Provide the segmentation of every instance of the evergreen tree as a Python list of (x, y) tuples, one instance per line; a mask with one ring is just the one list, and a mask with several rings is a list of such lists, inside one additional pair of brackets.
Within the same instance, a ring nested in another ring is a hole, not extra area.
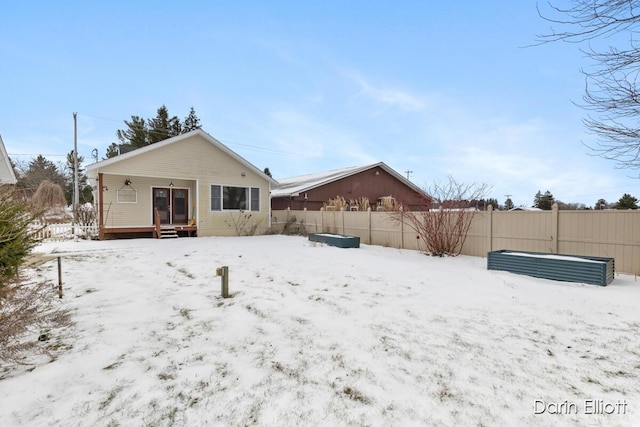
[(513, 209), (515, 207), (513, 201), (508, 197), (505, 201), (504, 209), (507, 210)]
[[(125, 130), (117, 130), (117, 137), (122, 145), (128, 145), (135, 149), (143, 147), (149, 144), (148, 140), (149, 138), (149, 130), (147, 127), (145, 119), (138, 116), (132, 115), (130, 121), (125, 120), (124, 122), (127, 127)], [(109, 157), (109, 152), (106, 156)]]
[(200, 120), (197, 116), (193, 107), (191, 107), (189, 114), (184, 120), (182, 128), (182, 133), (186, 133), (201, 128)]
[(114, 142), (112, 142), (110, 146), (107, 148), (106, 153), (106, 159), (114, 157), (120, 154), (119, 149), (119, 145)]
[(534, 197), (534, 201), (532, 207), (539, 208), (540, 201), (542, 197), (542, 194), (540, 190), (538, 190), (538, 191)]
[(12, 190), (4, 186), (0, 190), (0, 300), (6, 297), (7, 287), (17, 278), (19, 267), (23, 265), (32, 248), (38, 243), (36, 234), (31, 226), (42, 212), (32, 212), (29, 203), (20, 197), (16, 197)]
[[(78, 156), (78, 171), (79, 203), (82, 204), (93, 201), (92, 189), (90, 185), (88, 185), (88, 178), (85, 171), (81, 166), (84, 161), (84, 156)], [(68, 153), (65, 168), (66, 185), (64, 188), (67, 205), (73, 205), (74, 183), (74, 152), (73, 150)]]
[(634, 197), (629, 194), (625, 193), (618, 201), (616, 207), (616, 209), (638, 209), (638, 199)]
[(156, 117), (147, 121), (148, 126), (147, 139), (148, 144), (153, 144), (180, 134), (182, 129), (181, 121), (176, 116), (172, 117), (169, 117), (169, 113), (166, 106), (162, 105), (157, 111)]
[(551, 210), (555, 200), (555, 199), (548, 189), (543, 195), (539, 190), (536, 194), (534, 199), (534, 203), (533, 207), (535, 207), (544, 210)]
[(65, 177), (59, 170), (55, 163), (47, 159), (43, 155), (39, 155), (29, 163), (25, 172), (20, 174), (17, 184), (18, 188), (24, 189), (28, 195), (34, 193), (42, 181), (47, 180), (64, 188), (65, 184)]
[(200, 120), (197, 116), (193, 107), (191, 107), (190, 111), (183, 124), (177, 116), (170, 117), (167, 106), (163, 105), (157, 109), (156, 116), (152, 119), (147, 120), (139, 116), (132, 115), (130, 121), (124, 120), (126, 128), (117, 130), (116, 134), (120, 144), (112, 143), (107, 149), (106, 158), (111, 158), (148, 145), (159, 142), (178, 135), (197, 129), (201, 128)]

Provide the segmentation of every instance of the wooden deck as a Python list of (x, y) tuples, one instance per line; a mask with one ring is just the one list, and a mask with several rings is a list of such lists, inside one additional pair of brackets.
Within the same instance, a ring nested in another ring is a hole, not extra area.
[[(101, 238), (125, 238), (148, 237), (154, 237), (155, 226), (151, 225), (149, 226), (119, 227), (101, 227), (100, 234)], [(161, 226), (162, 229), (174, 229), (180, 237), (197, 237), (197, 226), (181, 225), (173, 225)]]

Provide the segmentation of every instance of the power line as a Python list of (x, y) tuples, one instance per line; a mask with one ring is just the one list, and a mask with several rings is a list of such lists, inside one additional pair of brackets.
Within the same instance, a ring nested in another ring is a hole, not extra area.
[(33, 154), (35, 153), (6, 153), (10, 156), (36, 156), (43, 155), (41, 156), (61, 157), (65, 157), (68, 155), (66, 154), (53, 154), (39, 153)]

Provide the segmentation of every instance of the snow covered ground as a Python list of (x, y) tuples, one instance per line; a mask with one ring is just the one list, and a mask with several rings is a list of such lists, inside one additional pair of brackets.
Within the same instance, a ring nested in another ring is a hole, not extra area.
[[(399, 426), (422, 425), (507, 426), (565, 425), (570, 426), (640, 426), (640, 282), (630, 275), (620, 275), (607, 287), (550, 281), (486, 269), (486, 259), (469, 257), (433, 258), (411, 251), (363, 245), (360, 249), (342, 249), (311, 242), (302, 237), (264, 236), (256, 237), (61, 242), (42, 244), (37, 251), (63, 255), (64, 298), (61, 303), (74, 311), (75, 326), (52, 332), (51, 341), (70, 347), (54, 361), (0, 372), (0, 426), (45, 426), (301, 426)], [(230, 299), (221, 299), (216, 267), (229, 266)], [(33, 280), (45, 278), (57, 284), (57, 263), (49, 262), (35, 271)]]

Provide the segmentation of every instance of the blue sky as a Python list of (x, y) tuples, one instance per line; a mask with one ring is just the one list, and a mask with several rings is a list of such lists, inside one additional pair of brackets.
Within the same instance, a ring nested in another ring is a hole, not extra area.
[(78, 113), (78, 152), (91, 162), (91, 151), (98, 148), (100, 159), (130, 115), (152, 118), (163, 103), (171, 114), (184, 119), (193, 105), (206, 131), (261, 169), (269, 167), (275, 179), (382, 161), (404, 175), (410, 169), (410, 180), (422, 187), (445, 181), (448, 175), (463, 183), (486, 183), (492, 187), (488, 196), (503, 202), (509, 193), (516, 205), (531, 205), (536, 192), (549, 190), (558, 200), (593, 205), (601, 197), (612, 203), (625, 193), (640, 197), (635, 171), (616, 169), (614, 163), (595, 156), (583, 145), (595, 142), (580, 122), (585, 113), (570, 101), (580, 101), (585, 83), (579, 68), (589, 66), (576, 45), (558, 43), (525, 48), (550, 27), (537, 14), (535, 1), (502, 0), (441, 2), (421, 1), (184, 1), (179, 2), (145, 1), (74, 2), (12, 1), (3, 5), (0, 33), (0, 133), (11, 158), (26, 161), (40, 153), (58, 162), (73, 148), (73, 111)]

